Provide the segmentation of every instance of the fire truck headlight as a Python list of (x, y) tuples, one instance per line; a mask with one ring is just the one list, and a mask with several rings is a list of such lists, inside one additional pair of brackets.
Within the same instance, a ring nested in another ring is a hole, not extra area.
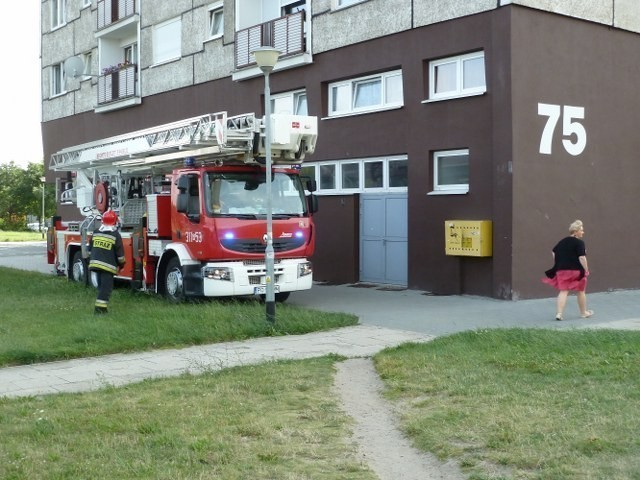
[(233, 279), (232, 272), (230, 268), (222, 267), (204, 267), (203, 270), (203, 277), (208, 279), (228, 281), (232, 281)]
[(300, 264), (298, 267), (298, 277), (303, 277), (312, 274), (313, 271), (311, 262), (307, 262)]

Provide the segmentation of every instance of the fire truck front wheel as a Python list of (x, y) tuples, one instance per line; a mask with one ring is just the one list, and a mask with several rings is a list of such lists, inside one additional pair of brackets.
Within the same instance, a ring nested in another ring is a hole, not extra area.
[(163, 296), (173, 303), (179, 303), (185, 300), (183, 274), (180, 265), (179, 258), (175, 257), (170, 259), (165, 270)]

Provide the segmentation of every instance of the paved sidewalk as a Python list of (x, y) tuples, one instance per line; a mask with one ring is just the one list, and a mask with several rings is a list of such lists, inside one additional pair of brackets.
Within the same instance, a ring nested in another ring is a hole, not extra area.
[(17, 397), (93, 390), (108, 386), (119, 386), (149, 378), (171, 377), (187, 373), (195, 373), (282, 359), (301, 359), (336, 354), (351, 358), (371, 356), (383, 349), (408, 342), (425, 342), (434, 338), (429, 335), (374, 326), (362, 325), (302, 335), (260, 338), (251, 340), (175, 349), (128, 354), (118, 354), (89, 358), (13, 367), (0, 369), (0, 397)]

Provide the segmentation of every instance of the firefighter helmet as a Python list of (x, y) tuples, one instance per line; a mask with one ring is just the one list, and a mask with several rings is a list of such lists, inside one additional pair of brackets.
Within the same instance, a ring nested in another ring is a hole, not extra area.
[(116, 226), (116, 225), (118, 221), (118, 217), (116, 213), (112, 210), (111, 209), (107, 211), (102, 215), (102, 224), (106, 226)]

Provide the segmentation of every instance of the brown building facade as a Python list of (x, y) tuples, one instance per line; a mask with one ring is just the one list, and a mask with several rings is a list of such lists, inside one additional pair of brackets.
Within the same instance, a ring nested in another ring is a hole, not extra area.
[[(314, 279), (336, 283), (370, 282), (398, 285), (439, 294), (467, 294), (514, 300), (554, 295), (540, 280), (551, 263), (550, 250), (577, 217), (584, 221), (591, 272), (589, 291), (640, 288), (640, 258), (633, 247), (633, 239), (640, 236), (640, 226), (635, 225), (638, 192), (640, 137), (636, 132), (640, 115), (635, 71), (640, 69), (640, 34), (608, 25), (510, 3), (501, 7), (404, 30), (313, 54), (312, 62), (271, 74), (271, 94), (304, 91), (308, 114), (320, 117), (317, 151), (305, 161), (306, 170), (320, 182)], [(61, 148), (214, 111), (263, 112), (263, 76), (238, 79), (229, 76), (146, 96), (135, 106), (98, 113), (91, 110), (48, 120), (42, 124), (45, 159)], [(474, 256), (445, 253), (450, 221), (491, 221), (490, 255)], [(398, 71), (401, 79), (401, 99), (389, 94), (385, 108), (335, 114), (341, 82), (351, 87), (352, 96), (371, 87), (396, 88)], [(438, 97), (439, 79), (456, 67), (463, 82), (453, 96)], [(78, 215), (74, 207), (61, 205), (58, 212), (64, 217)]]

